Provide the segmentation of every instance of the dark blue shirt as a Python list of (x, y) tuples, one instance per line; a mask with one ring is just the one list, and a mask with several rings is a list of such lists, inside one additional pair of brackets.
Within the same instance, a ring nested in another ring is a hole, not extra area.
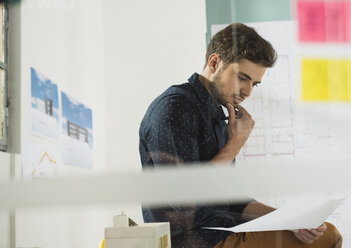
[[(190, 167), (194, 163), (210, 161), (219, 151), (223, 147), (227, 140), (225, 117), (221, 106), (218, 106), (198, 78), (199, 74), (195, 73), (188, 79), (188, 83), (171, 86), (151, 103), (141, 123), (139, 134), (140, 138), (139, 151), (143, 168), (154, 168), (183, 163)], [(172, 247), (212, 247), (228, 236), (231, 232), (218, 231), (202, 229), (201, 227), (231, 227), (241, 223), (240, 217), (243, 209), (248, 203), (238, 204), (223, 203), (215, 205), (196, 205), (180, 206), (170, 205), (166, 207), (153, 208), (143, 205), (143, 216), (145, 222), (171, 222)]]

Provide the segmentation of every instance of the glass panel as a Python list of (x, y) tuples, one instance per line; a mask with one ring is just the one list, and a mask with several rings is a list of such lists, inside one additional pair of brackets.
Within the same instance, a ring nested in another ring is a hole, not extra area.
[[(19, 132), (22, 139), (20, 168), (22, 180), (34, 180), (38, 190), (19, 190), (8, 194), (8, 199), (16, 195), (17, 207), (35, 206), (48, 209), (30, 209), (16, 212), (16, 242), (22, 247), (89, 247), (103, 239), (103, 229), (112, 225), (112, 218), (123, 211), (138, 224), (159, 228), (144, 222), (171, 222), (170, 234), (160, 233), (154, 240), (162, 247), (204, 247), (226, 246), (236, 241), (235, 236), (228, 232), (209, 230), (202, 227), (232, 227), (299, 200), (305, 208), (311, 203), (310, 209), (322, 209), (323, 199), (307, 196), (309, 203), (292, 190), (301, 189), (303, 194), (332, 192), (347, 173), (341, 173), (322, 181), (319, 176), (334, 175), (325, 171), (323, 165), (337, 172), (337, 159), (351, 160), (350, 103), (342, 102), (351, 100), (351, 52), (335, 41), (346, 40), (338, 31), (350, 30), (345, 22), (340, 29), (329, 29), (334, 22), (324, 22), (322, 39), (334, 40), (334, 44), (299, 44), (301, 40), (312, 39), (314, 12), (320, 8), (301, 2), (306, 13), (307, 37), (303, 35), (298, 39), (289, 0), (238, 0), (208, 1), (208, 34), (214, 34), (233, 22), (246, 23), (271, 43), (279, 55), (275, 67), (264, 70), (272, 64), (272, 54), (259, 48), (270, 46), (244, 25), (233, 25), (217, 36), (205, 64), (206, 49), (205, 38), (206, 28), (205, 1), (163, 1), (27, 0), (21, 1), (19, 27), (10, 31), (18, 31), (20, 40), (17, 50), (10, 41), (10, 52), (19, 51), (20, 64), (13, 63), (17, 56), (11, 56), (10, 72), (0, 70), (0, 89), (4, 89), (4, 80), (10, 79), (10, 86), (14, 88), (13, 68), (18, 66), (21, 101), (20, 107)], [(345, 247), (351, 246), (351, 203), (349, 198), (328, 220), (339, 229), (345, 240)], [(276, 240), (284, 243), (287, 237), (294, 238), (293, 232), (271, 232), (268, 245), (259, 247), (275, 247)], [(90, 204), (107, 202), (118, 201), (118, 205), (102, 206), (81, 206), (75, 209), (49, 207), (54, 203), (67, 204)], [(106, 171), (110, 175), (100, 181), (75, 178), (74, 183), (64, 178), (74, 176), (99, 176)], [(328, 6), (328, 13), (342, 20), (343, 14), (338, 14), (347, 4)], [(127, 229), (132, 222), (124, 215), (115, 219), (116, 228), (123, 225)], [(321, 55), (320, 50), (333, 54), (343, 52), (344, 57), (310, 58), (310, 55)], [(302, 102), (298, 97), (300, 90), (305, 90), (305, 100), (331, 100), (340, 102)], [(118, 239), (106, 237), (107, 247), (135, 247), (129, 244), (109, 246)], [(261, 196), (259, 201), (272, 207), (259, 205), (251, 198), (238, 198), (239, 193), (245, 196)], [(322, 162), (309, 174), (310, 162), (318, 159)], [(248, 240), (244, 247), (254, 247), (248, 236), (238, 234), (241, 240)], [(207, 171), (206, 164), (195, 167), (200, 161), (209, 163), (216, 171)], [(288, 210), (294, 217), (300, 209), (294, 203), (294, 211)], [(229, 161), (227, 165), (215, 167), (212, 163)], [(0, 90), (0, 102), (7, 98), (4, 90)], [(145, 171), (150, 168), (156, 172), (139, 173), (143, 164)], [(7, 58), (6, 43), (0, 57)], [(283, 230), (301, 228), (289, 224)], [(334, 229), (328, 237), (340, 237)], [(20, 197), (21, 192), (39, 193)], [(6, 113), (0, 105), (0, 120)], [(231, 32), (241, 27), (243, 33), (239, 34)], [(257, 170), (242, 171), (255, 165)], [(186, 166), (193, 173), (184, 175)], [(313, 96), (318, 93), (323, 92), (322, 99)], [(246, 57), (242, 54), (257, 50)], [(11, 201), (1, 200), (0, 206)], [(127, 197), (134, 201), (128, 206)], [(14, 98), (10, 91), (11, 107)], [(298, 58), (303, 51), (306, 57)], [(300, 76), (303, 84), (299, 90)], [(162, 169), (175, 164), (173, 168)], [(271, 166), (277, 164), (275, 171)], [(189, 202), (180, 202), (181, 198)]]

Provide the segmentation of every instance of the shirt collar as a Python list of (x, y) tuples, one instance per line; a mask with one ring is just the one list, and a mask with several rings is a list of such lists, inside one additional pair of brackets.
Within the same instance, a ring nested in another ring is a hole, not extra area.
[(221, 106), (217, 106), (216, 102), (215, 101), (204, 86), (199, 79), (199, 75), (198, 73), (194, 73), (188, 80), (188, 81), (195, 91), (198, 99), (203, 107), (204, 112), (208, 114), (211, 119), (225, 120), (226, 119), (225, 115)]

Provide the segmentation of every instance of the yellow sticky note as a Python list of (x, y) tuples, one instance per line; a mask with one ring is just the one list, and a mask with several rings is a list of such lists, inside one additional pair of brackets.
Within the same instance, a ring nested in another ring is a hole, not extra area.
[(347, 64), (346, 60), (331, 60), (328, 64), (328, 93), (329, 97), (328, 99), (332, 101), (347, 101), (348, 99), (348, 95), (347, 74), (347, 69), (346, 64)]
[(343, 59), (303, 59), (301, 64), (302, 66), (302, 74), (301, 92), (302, 100), (307, 101), (351, 101), (351, 61)]
[(301, 64), (302, 68), (301, 74), (302, 76), (301, 92), (302, 100), (307, 101), (328, 101), (328, 70), (327, 72), (328, 64), (328, 60), (304, 59), (303, 59)]
[(345, 88), (347, 88), (346, 92), (347, 90), (347, 101), (351, 101), (351, 60), (347, 60), (346, 63), (346, 73), (347, 81), (346, 83), (347, 87)]

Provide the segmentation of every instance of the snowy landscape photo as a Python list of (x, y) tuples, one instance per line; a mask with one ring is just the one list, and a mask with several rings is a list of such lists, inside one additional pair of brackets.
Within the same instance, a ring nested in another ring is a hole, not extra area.
[(63, 134), (62, 139), (62, 159), (63, 163), (75, 166), (86, 168), (92, 168), (92, 159), (93, 139), (92, 116), (92, 110), (83, 104), (67, 94), (61, 91), (62, 119), (62, 130)]
[(49, 138), (58, 139), (59, 129), (59, 118), (58, 89), (57, 84), (53, 83), (52, 81), (37, 70), (31, 67), (31, 113), (32, 133)]

